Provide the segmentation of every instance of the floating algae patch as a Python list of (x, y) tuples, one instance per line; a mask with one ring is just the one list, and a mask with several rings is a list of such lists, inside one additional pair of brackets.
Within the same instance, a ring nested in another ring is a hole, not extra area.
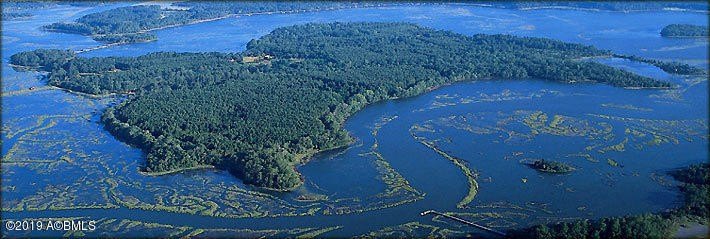
[(410, 222), (399, 225), (387, 227), (369, 233), (364, 235), (356, 236), (356, 238), (399, 238), (422, 237), (445, 238), (451, 238), (470, 237), (470, 234), (463, 231), (454, 230), (437, 226), (425, 224), (418, 222)]

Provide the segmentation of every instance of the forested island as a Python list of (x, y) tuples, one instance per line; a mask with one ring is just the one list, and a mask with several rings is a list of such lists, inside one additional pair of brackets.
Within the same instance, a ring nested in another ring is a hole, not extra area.
[(536, 238), (541, 239), (564, 238), (576, 239), (583, 238), (672, 238), (675, 231), (681, 224), (692, 223), (698, 223), (706, 225), (710, 216), (708, 204), (710, 200), (710, 168), (708, 164), (694, 165), (686, 168), (669, 172), (673, 178), (681, 182), (679, 188), (683, 195), (683, 205), (670, 211), (653, 214), (646, 214), (634, 216), (614, 217), (603, 218), (598, 220), (579, 220), (571, 222), (563, 222), (547, 225), (539, 225), (524, 229), (513, 231), (511, 237), (516, 238)]
[(549, 161), (542, 159), (538, 160), (536, 160), (528, 165), (532, 168), (542, 172), (553, 173), (567, 173), (571, 172), (575, 170), (575, 168), (563, 162)]
[(703, 26), (687, 24), (671, 24), (664, 27), (660, 32), (661, 36), (666, 37), (708, 37), (708, 26)]
[(368, 104), (382, 100), (417, 95), (441, 85), (463, 80), (535, 78), (564, 83), (595, 82), (621, 87), (670, 87), (669, 83), (642, 76), (595, 62), (578, 60), (585, 57), (611, 56), (610, 52), (579, 44), (572, 44), (550, 39), (496, 35), (479, 35), (469, 36), (402, 23), (330, 23), (301, 25), (279, 28), (259, 39), (250, 41), (244, 53), (154, 53), (137, 57), (117, 57), (83, 58), (63, 50), (36, 50), (11, 56), (11, 63), (18, 66), (27, 66), (48, 71), (47, 81), (50, 85), (94, 95), (128, 93), (128, 99), (106, 110), (101, 118), (107, 129), (120, 139), (145, 150), (147, 160), (144, 170), (148, 172), (168, 172), (210, 164), (228, 170), (248, 183), (263, 187), (285, 190), (299, 186), (303, 182), (294, 167), (317, 152), (347, 145), (351, 140), (342, 126), (346, 118)]

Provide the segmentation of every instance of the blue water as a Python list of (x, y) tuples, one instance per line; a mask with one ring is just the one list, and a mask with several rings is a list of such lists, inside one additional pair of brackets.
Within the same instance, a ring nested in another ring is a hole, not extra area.
[[(144, 176), (137, 171), (144, 159), (143, 153), (113, 138), (98, 122), (101, 111), (121, 98), (94, 99), (54, 89), (23, 92), (28, 88), (45, 86), (40, 73), (15, 71), (7, 64), (10, 54), (40, 48), (84, 49), (100, 45), (85, 36), (40, 31), (43, 24), (72, 20), (82, 15), (128, 4), (118, 3), (89, 8), (59, 6), (40, 10), (29, 20), (3, 22), (3, 108), (2, 219), (61, 217), (84, 217), (95, 220), (117, 218), (204, 229), (282, 229), (342, 226), (324, 236), (356, 236), (413, 221), (461, 232), (453, 236), (484, 233), (453, 223), (419, 216), (419, 212), (431, 209), (453, 213), (502, 230), (552, 221), (654, 212), (677, 206), (681, 198), (665, 171), (708, 160), (708, 90), (707, 79), (669, 75), (652, 66), (619, 59), (594, 59), (603, 63), (677, 84), (676, 90), (630, 90), (595, 84), (561, 84), (531, 79), (522, 80), (467, 82), (446, 86), (420, 96), (372, 104), (351, 117), (344, 126), (358, 141), (348, 148), (321, 154), (299, 168), (307, 184), (291, 193), (268, 192), (245, 185), (225, 171), (203, 170), (156, 177)], [(244, 16), (156, 31), (159, 41), (118, 46), (86, 52), (82, 56), (135, 56), (158, 51), (201, 52), (209, 51), (236, 52), (244, 50), (247, 42), (282, 26), (312, 22), (355, 21), (404, 21), (463, 34), (505, 34), (552, 38), (655, 59), (676, 60), (707, 68), (707, 39), (668, 39), (659, 37), (660, 28), (671, 23), (707, 24), (707, 14), (663, 11), (626, 13), (598, 11), (556, 10), (523, 11), (454, 4), (382, 7), (293, 14)], [(561, 115), (577, 129), (602, 131), (608, 125), (612, 130), (593, 136), (568, 136), (545, 133), (533, 135), (523, 119), (540, 110), (552, 120), (554, 115)], [(459, 168), (412, 137), (411, 133), (432, 140), (445, 152), (461, 159), (478, 174), (479, 192), (466, 209), (455, 206), (468, 193), (467, 181)], [(367, 154), (377, 141), (376, 151), (419, 193), (402, 193), (380, 197), (389, 187), (381, 179), (375, 157)], [(579, 169), (568, 175), (541, 174), (522, 164), (521, 160), (541, 158), (564, 161)], [(146, 209), (158, 205), (175, 208), (195, 206), (189, 196), (217, 204), (216, 214), (198, 208), (196, 213), (178, 212), (166, 208)], [(141, 235), (140, 231), (100, 229), (91, 235)], [(323, 195), (328, 199), (311, 203), (296, 200), (302, 195)], [(625, 150), (600, 153), (599, 149), (625, 141)], [(9, 235), (62, 235), (57, 232), (13, 232)], [(376, 137), (371, 133), (386, 117), (397, 117), (380, 127)], [(414, 125), (430, 127), (434, 132), (412, 132)], [(627, 129), (645, 131), (645, 136), (634, 137)], [(340, 208), (352, 210), (339, 215), (325, 215)], [(469, 126), (488, 130), (484, 133), (464, 130)], [(653, 134), (667, 141), (652, 144)], [(593, 161), (575, 155), (582, 153), (591, 154)], [(229, 231), (216, 235), (240, 235)], [(613, 167), (608, 158), (620, 165)]]

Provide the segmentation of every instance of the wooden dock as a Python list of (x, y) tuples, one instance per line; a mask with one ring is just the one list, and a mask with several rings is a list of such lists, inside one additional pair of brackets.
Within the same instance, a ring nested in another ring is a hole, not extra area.
[(507, 236), (507, 234), (503, 232), (481, 225), (468, 221), (464, 219), (449, 215), (438, 212), (434, 210), (428, 210), (421, 213), (419, 215), (424, 216), (428, 214), (433, 214), (437, 215), (456, 221), (484, 230), (501, 236)]

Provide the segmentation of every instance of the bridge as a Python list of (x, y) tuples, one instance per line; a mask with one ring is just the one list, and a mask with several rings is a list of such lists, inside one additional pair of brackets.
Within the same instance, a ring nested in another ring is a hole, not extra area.
[(420, 212), (421, 217), (429, 214), (433, 214), (447, 218), (456, 221), (475, 227), (504, 237), (507, 236), (506, 233), (481, 225), (471, 222), (461, 218), (441, 213), (434, 210), (428, 210), (421, 213)]

